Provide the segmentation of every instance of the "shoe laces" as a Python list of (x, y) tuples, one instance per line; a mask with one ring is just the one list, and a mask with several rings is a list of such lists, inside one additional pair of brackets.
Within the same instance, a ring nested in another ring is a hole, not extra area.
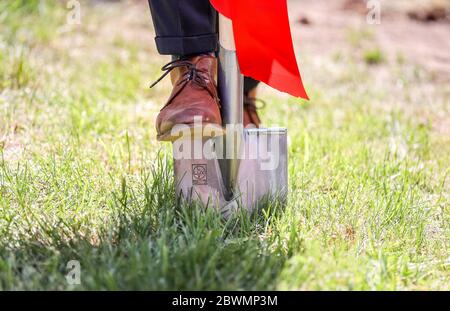
[[(266, 102), (263, 100), (259, 98), (254, 97), (244, 96), (244, 107), (249, 110), (251, 111), (258, 112), (256, 111), (263, 108), (266, 106)], [(259, 106), (255, 103), (260, 103), (260, 105)]]
[(165, 71), (155, 82), (150, 85), (150, 88), (152, 88), (156, 85), (163, 79), (173, 70), (176, 68), (186, 67), (188, 69), (176, 83), (182, 85), (181, 91), (190, 80), (197, 85), (207, 90), (210, 95), (219, 102), (218, 96), (211, 90), (206, 81), (208, 74), (208, 70), (198, 69), (194, 63), (186, 59), (178, 59), (170, 62), (164, 65), (160, 70)]

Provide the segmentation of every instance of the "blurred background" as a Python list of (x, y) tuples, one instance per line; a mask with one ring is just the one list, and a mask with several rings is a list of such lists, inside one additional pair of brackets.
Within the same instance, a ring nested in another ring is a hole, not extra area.
[[(379, 6), (380, 17), (369, 17), (378, 12), (363, 0), (314, 1), (304, 0), (289, 0), (289, 10), (294, 41), (300, 68), (309, 92), (315, 100), (326, 93), (326, 99), (356, 91), (373, 98), (369, 104), (388, 110), (398, 110), (422, 119), (425, 123), (432, 119), (431, 127), (445, 138), (450, 136), (448, 113), (448, 88), (450, 77), (450, 25), (449, 16), (450, 2), (446, 0), (412, 1), (407, 0), (385, 1), (375, 1), (375, 8)], [(146, 0), (38, 1), (21, 1), (15, 0), (2, 2), (1, 55), (2, 59), (1, 84), (2, 90), (30, 83), (34, 74), (43, 77), (37, 70), (64, 76), (67, 81), (76, 71), (81, 81), (83, 72), (89, 77), (89, 82), (79, 87), (95, 89), (110, 87), (109, 95), (140, 97), (135, 109), (148, 109), (154, 113), (162, 103), (162, 99), (157, 97), (166, 94), (170, 89), (169, 84), (152, 91), (147, 90), (147, 85), (157, 76), (159, 68), (169, 59), (156, 53), (148, 4)], [(45, 89), (60, 88), (51, 80), (45, 80)], [(105, 79), (122, 79), (113, 87), (107, 85)], [(264, 122), (287, 123), (277, 115), (274, 120), (270, 119)], [(261, 87), (263, 93), (276, 94), (266, 87)], [(92, 75), (92, 67), (105, 69)], [(148, 121), (148, 126), (152, 128), (153, 115)], [(7, 130), (3, 121), (3, 134)], [(117, 66), (105, 66), (108, 62)], [(117, 74), (108, 72), (116, 69)]]

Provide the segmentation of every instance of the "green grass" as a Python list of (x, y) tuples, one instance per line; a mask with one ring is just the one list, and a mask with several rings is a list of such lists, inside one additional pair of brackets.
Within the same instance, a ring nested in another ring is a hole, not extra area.
[[(410, 96), (410, 91), (423, 88), (429, 78), (406, 61), (389, 68), (393, 80), (401, 79), (405, 89), (400, 93), (391, 93), (389, 87), (396, 83), (386, 83), (386, 89), (377, 88), (371, 75), (374, 69), (364, 63), (346, 63), (333, 72), (307, 64), (306, 71), (322, 71), (321, 77), (310, 74), (311, 102), (302, 104), (270, 92), (262, 93), (268, 104), (262, 116), (266, 124), (287, 125), (290, 134), (289, 161), (290, 192), (288, 205), (284, 210), (275, 202), (255, 215), (239, 214), (226, 221), (216, 211), (178, 204), (174, 198), (170, 145), (155, 142), (154, 119), (170, 88), (167, 80), (155, 90), (148, 90), (149, 82), (156, 77), (165, 59), (157, 56), (151, 42), (151, 24), (144, 8), (121, 3), (89, 5), (83, 1), (83, 24), (65, 29), (65, 6), (51, 1), (22, 1), (15, 0), (0, 3), (0, 221), (0, 289), (352, 289), (356, 290), (449, 289), (449, 140), (434, 128), (448, 101), (448, 87), (436, 85), (431, 95)], [(66, 263), (77, 259), (81, 265), (81, 286), (66, 283)], [(99, 25), (122, 25), (105, 33)], [(124, 17), (125, 8), (135, 14), (131, 22)], [(139, 32), (147, 39), (132, 37)]]
[(370, 65), (376, 65), (381, 63), (384, 61), (384, 57), (383, 54), (380, 49), (371, 49), (373, 50), (369, 50), (365, 51), (363, 55), (364, 59), (365, 62)]

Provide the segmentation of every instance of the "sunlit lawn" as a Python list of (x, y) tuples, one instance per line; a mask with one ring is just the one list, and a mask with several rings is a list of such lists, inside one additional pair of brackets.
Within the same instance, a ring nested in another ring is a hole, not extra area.
[[(66, 25), (67, 9), (62, 1), (0, 1), (0, 289), (354, 289), (358, 290), (449, 289), (449, 139), (434, 129), (434, 115), (448, 112), (449, 88), (439, 84), (428, 94), (417, 92), (431, 81), (427, 73), (409, 63), (394, 60), (387, 65), (381, 50), (355, 50), (361, 58), (337, 56), (334, 67), (315, 68), (308, 55), (304, 56), (305, 77), (312, 100), (307, 103), (266, 90), (260, 95), (269, 103), (261, 113), (265, 124), (287, 126), (290, 132), (289, 205), (281, 211), (275, 201), (266, 211), (250, 216), (240, 214), (225, 222), (216, 211), (177, 205), (174, 197), (170, 146), (155, 141), (154, 120), (170, 88), (168, 80), (152, 91), (147, 87), (159, 74), (159, 68), (167, 59), (157, 55), (152, 40), (151, 22), (145, 6), (122, 3), (83, 4), (82, 25)], [(81, 265), (81, 286), (66, 283), (66, 263), (77, 259)], [(371, 76), (381, 65), (393, 79), (379, 82)], [(398, 80), (405, 84), (400, 94), (393, 94), (383, 88)]]

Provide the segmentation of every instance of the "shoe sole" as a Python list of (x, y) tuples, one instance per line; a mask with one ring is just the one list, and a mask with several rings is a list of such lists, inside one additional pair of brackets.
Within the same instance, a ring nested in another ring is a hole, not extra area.
[(157, 135), (157, 141), (167, 141), (172, 142), (180, 138), (208, 138), (217, 137), (225, 135), (225, 129), (217, 124), (211, 123), (201, 124), (203, 125), (185, 124), (180, 124), (176, 125), (169, 131), (165, 133)]

